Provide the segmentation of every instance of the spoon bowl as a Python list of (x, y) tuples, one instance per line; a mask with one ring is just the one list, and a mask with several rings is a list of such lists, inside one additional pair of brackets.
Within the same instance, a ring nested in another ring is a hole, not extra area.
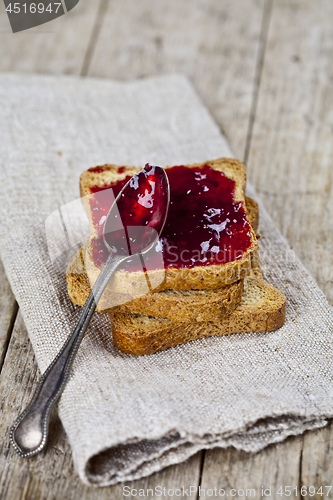
[(104, 224), (103, 240), (110, 253), (121, 255), (131, 255), (148, 252), (157, 241), (163, 229), (168, 211), (170, 200), (170, 193), (169, 182), (165, 170), (160, 167), (147, 165), (131, 178), (119, 193), (109, 211)]

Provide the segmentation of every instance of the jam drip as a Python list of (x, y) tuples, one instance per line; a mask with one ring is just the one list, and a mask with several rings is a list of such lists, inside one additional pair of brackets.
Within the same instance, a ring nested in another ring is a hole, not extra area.
[[(200, 167), (189, 168), (182, 166), (176, 166), (166, 170), (170, 185), (170, 206), (168, 216), (161, 236), (160, 243), (156, 247), (156, 253), (162, 250), (165, 268), (179, 268), (210, 265), (227, 263), (241, 258), (251, 243), (251, 233), (250, 226), (247, 220), (243, 202), (234, 202), (235, 182), (216, 170), (207, 165)], [(112, 187), (115, 197), (130, 178), (126, 178), (115, 183), (91, 188), (93, 195), (90, 200), (93, 223), (97, 233), (101, 236), (103, 231), (103, 223), (114, 198), (108, 194), (108, 188)], [(95, 264), (100, 267), (106, 260), (108, 253), (101, 237), (92, 241), (92, 253)], [(152, 262), (146, 266), (153, 270), (154, 254), (148, 257)]]

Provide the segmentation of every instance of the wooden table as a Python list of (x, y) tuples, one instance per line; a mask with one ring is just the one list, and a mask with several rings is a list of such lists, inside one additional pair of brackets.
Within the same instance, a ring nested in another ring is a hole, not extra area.
[[(12, 35), (2, 1), (0, 8), (0, 70), (88, 76), (126, 80), (162, 73), (179, 72), (187, 74), (228, 140), (236, 156), (248, 165), (249, 177), (281, 232), (314, 276), (332, 304), (333, 301), (333, 0), (121, 0), (82, 0), (70, 13), (44, 26)], [(1, 267), (0, 322), (1, 399), (2, 419), (0, 499), (10, 500), (123, 499), (123, 485), (101, 489), (83, 486), (73, 469), (70, 449), (60, 423), (55, 416), (57, 431), (50, 441), (47, 452), (28, 461), (19, 458), (8, 444), (8, 427), (29, 399), (39, 375), (23, 321)], [(251, 496), (238, 491), (236, 498), (262, 498), (261, 487), (272, 488), (271, 498), (286, 498), (277, 494), (279, 487), (291, 486), (291, 498), (333, 498), (333, 490), (328, 496), (301, 496), (299, 487), (312, 485), (317, 489), (333, 483), (333, 427), (330, 422), (324, 429), (288, 439), (255, 455), (229, 448), (198, 453), (185, 463), (170, 467), (148, 478), (128, 484), (132, 488), (153, 488), (159, 484), (167, 489), (200, 485), (204, 489), (224, 488), (232, 497), (237, 489), (255, 488)], [(161, 498), (175, 498), (171, 493)], [(194, 492), (190, 498), (199, 498)]]

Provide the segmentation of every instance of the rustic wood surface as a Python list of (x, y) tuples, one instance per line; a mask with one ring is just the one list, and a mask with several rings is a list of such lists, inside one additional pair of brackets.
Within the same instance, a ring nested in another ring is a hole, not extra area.
[(315, 2), (298, 2), (287, 0), (278, 0), (273, 8), (262, 71), (248, 162), (250, 177), (278, 227), (315, 278), (329, 299), (333, 304), (333, 168), (333, 67), (332, 63), (333, 45), (333, 2), (326, 0)]
[[(333, 187), (332, 176), (333, 154), (333, 4), (331, 0), (225, 0), (218, 2), (214, 0), (161, 0), (157, 2), (150, 0), (83, 0), (71, 12), (46, 25), (13, 35), (4, 11), (4, 4), (0, 2), (0, 71), (56, 73), (95, 76), (125, 80), (161, 73), (179, 72), (187, 74), (227, 138), (236, 156), (248, 162), (250, 178), (275, 222), (333, 304)], [(2, 442), (0, 452), (0, 498), (11, 500), (96, 499), (124, 499), (122, 485), (100, 489), (86, 487), (80, 482), (73, 468), (69, 446), (60, 422), (54, 417), (54, 432), (46, 452), (28, 461), (18, 457), (8, 444), (8, 429), (15, 417), (29, 400), (39, 375), (25, 327), (2, 267), (0, 268), (0, 359), (2, 368), (0, 383)], [(331, 422), (326, 428), (289, 439), (254, 455), (231, 449), (200, 452), (183, 464), (170, 467), (145, 479), (126, 484), (136, 490), (163, 486), (167, 489), (201, 487), (205, 490), (223, 489), (232, 497), (231, 489), (239, 490), (235, 498), (266, 498), (271, 486), (270, 498), (285, 498), (277, 493), (279, 487), (291, 486), (291, 498), (333, 498), (333, 487), (328, 497), (324, 487), (333, 483), (333, 426)], [(303, 486), (315, 486), (316, 494), (299, 490)], [(198, 492), (193, 491), (190, 498), (198, 498)], [(174, 498), (171, 493), (162, 498)]]

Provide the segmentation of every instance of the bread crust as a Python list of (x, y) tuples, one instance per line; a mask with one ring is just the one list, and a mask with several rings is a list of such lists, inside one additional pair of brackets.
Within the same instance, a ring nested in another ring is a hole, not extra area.
[(189, 290), (165, 290), (160, 292), (148, 294), (143, 298), (135, 299), (129, 303), (118, 306), (112, 309), (118, 312), (129, 313), (149, 314), (149, 315), (162, 318), (168, 318), (182, 322), (197, 322), (213, 320), (218, 320), (228, 315), (240, 304), (243, 290), (243, 279), (219, 289)]
[(247, 217), (255, 233), (259, 232), (258, 231), (259, 223), (259, 207), (256, 201), (247, 195), (245, 198), (245, 205), (246, 209)]

